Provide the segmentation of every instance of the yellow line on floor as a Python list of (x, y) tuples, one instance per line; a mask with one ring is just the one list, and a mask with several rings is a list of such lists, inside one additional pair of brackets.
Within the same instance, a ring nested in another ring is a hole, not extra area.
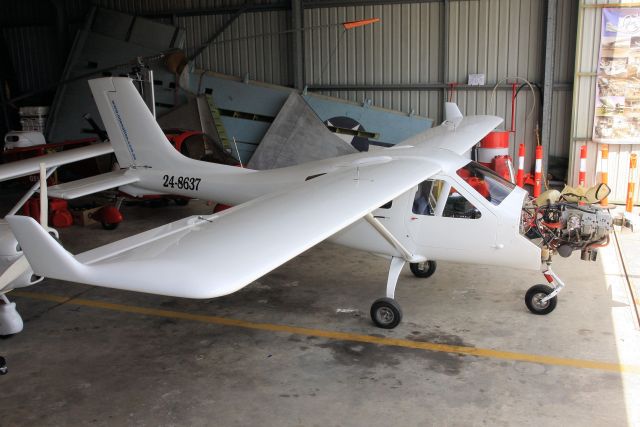
[(576, 359), (531, 354), (437, 343), (413, 341), (413, 340), (384, 337), (283, 325), (253, 322), (214, 316), (111, 303), (89, 299), (71, 298), (49, 294), (21, 291), (13, 291), (10, 295), (27, 298), (102, 309), (158, 317), (177, 319), (242, 328), (325, 338), (335, 340), (348, 341), (448, 353), (514, 361), (521, 361), (549, 365), (588, 369), (621, 373), (629, 373), (640, 374), (640, 366)]

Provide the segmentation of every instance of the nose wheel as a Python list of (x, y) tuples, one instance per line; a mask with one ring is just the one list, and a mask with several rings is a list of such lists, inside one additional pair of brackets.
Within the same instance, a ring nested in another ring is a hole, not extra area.
[(8, 373), (8, 368), (6, 364), (5, 358), (0, 356), (0, 375), (4, 375)]
[(550, 286), (542, 284), (531, 286), (525, 296), (525, 303), (528, 309), (534, 314), (543, 315), (550, 313), (556, 308), (557, 302), (557, 295), (545, 300), (545, 298), (553, 293), (555, 289)]
[(525, 294), (525, 303), (527, 307), (533, 314), (544, 315), (551, 313), (557, 307), (557, 295), (565, 286), (561, 279), (554, 273), (548, 264), (546, 269), (543, 274), (550, 285), (540, 284), (532, 286)]

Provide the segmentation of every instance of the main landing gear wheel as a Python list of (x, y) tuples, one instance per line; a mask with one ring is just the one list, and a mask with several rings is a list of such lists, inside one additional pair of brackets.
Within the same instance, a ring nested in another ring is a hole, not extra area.
[(5, 358), (0, 356), (0, 375), (4, 375), (8, 373), (8, 368), (6, 364)]
[(435, 261), (430, 260), (418, 263), (410, 263), (410, 269), (413, 274), (417, 277), (422, 278), (427, 278), (431, 276), (435, 273), (437, 265)]
[(377, 300), (372, 304), (370, 312), (372, 320), (376, 326), (386, 329), (393, 329), (399, 324), (402, 319), (402, 311), (398, 303), (394, 299), (385, 297)]
[(557, 302), (557, 296), (556, 296), (544, 302), (541, 300), (554, 291), (555, 290), (551, 286), (540, 284), (531, 287), (527, 292), (525, 296), (525, 302), (528, 309), (533, 313), (539, 315), (544, 315), (552, 312), (556, 308)]
[(103, 221), (101, 223), (103, 229), (108, 230), (114, 230), (118, 227), (119, 223), (110, 223)]

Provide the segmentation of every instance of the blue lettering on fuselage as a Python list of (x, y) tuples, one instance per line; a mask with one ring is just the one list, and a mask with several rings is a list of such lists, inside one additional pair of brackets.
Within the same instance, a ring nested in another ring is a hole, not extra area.
[(117, 120), (119, 124), (124, 138), (129, 152), (134, 162), (137, 160), (134, 150), (129, 140), (128, 134), (122, 120), (118, 110), (114, 101), (111, 99), (112, 108)]

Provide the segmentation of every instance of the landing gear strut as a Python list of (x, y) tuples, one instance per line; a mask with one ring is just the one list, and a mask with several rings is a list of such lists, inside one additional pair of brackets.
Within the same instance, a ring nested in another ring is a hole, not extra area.
[(549, 284), (549, 285), (540, 284), (532, 286), (527, 292), (525, 296), (525, 303), (527, 307), (533, 314), (542, 315), (550, 313), (556, 308), (557, 302), (557, 295), (565, 286), (561, 279), (553, 272), (549, 264), (547, 264), (547, 269), (543, 273)]
[[(16, 304), (9, 301), (4, 294), (0, 294), (0, 336), (16, 334), (22, 331), (23, 327), (23, 321), (16, 309)], [(4, 357), (0, 356), (0, 375), (4, 375), (8, 373), (8, 368)]]
[(370, 312), (371, 318), (374, 324), (380, 328), (389, 329), (393, 329), (399, 324), (402, 319), (402, 311), (400, 306), (394, 298), (395, 290), (400, 273), (406, 262), (403, 258), (392, 257), (388, 277), (386, 292), (386, 297), (378, 299), (372, 304)]
[(23, 321), (16, 309), (16, 304), (9, 301), (5, 295), (0, 294), (0, 336), (5, 335), (12, 335), (21, 332), (23, 328)]

